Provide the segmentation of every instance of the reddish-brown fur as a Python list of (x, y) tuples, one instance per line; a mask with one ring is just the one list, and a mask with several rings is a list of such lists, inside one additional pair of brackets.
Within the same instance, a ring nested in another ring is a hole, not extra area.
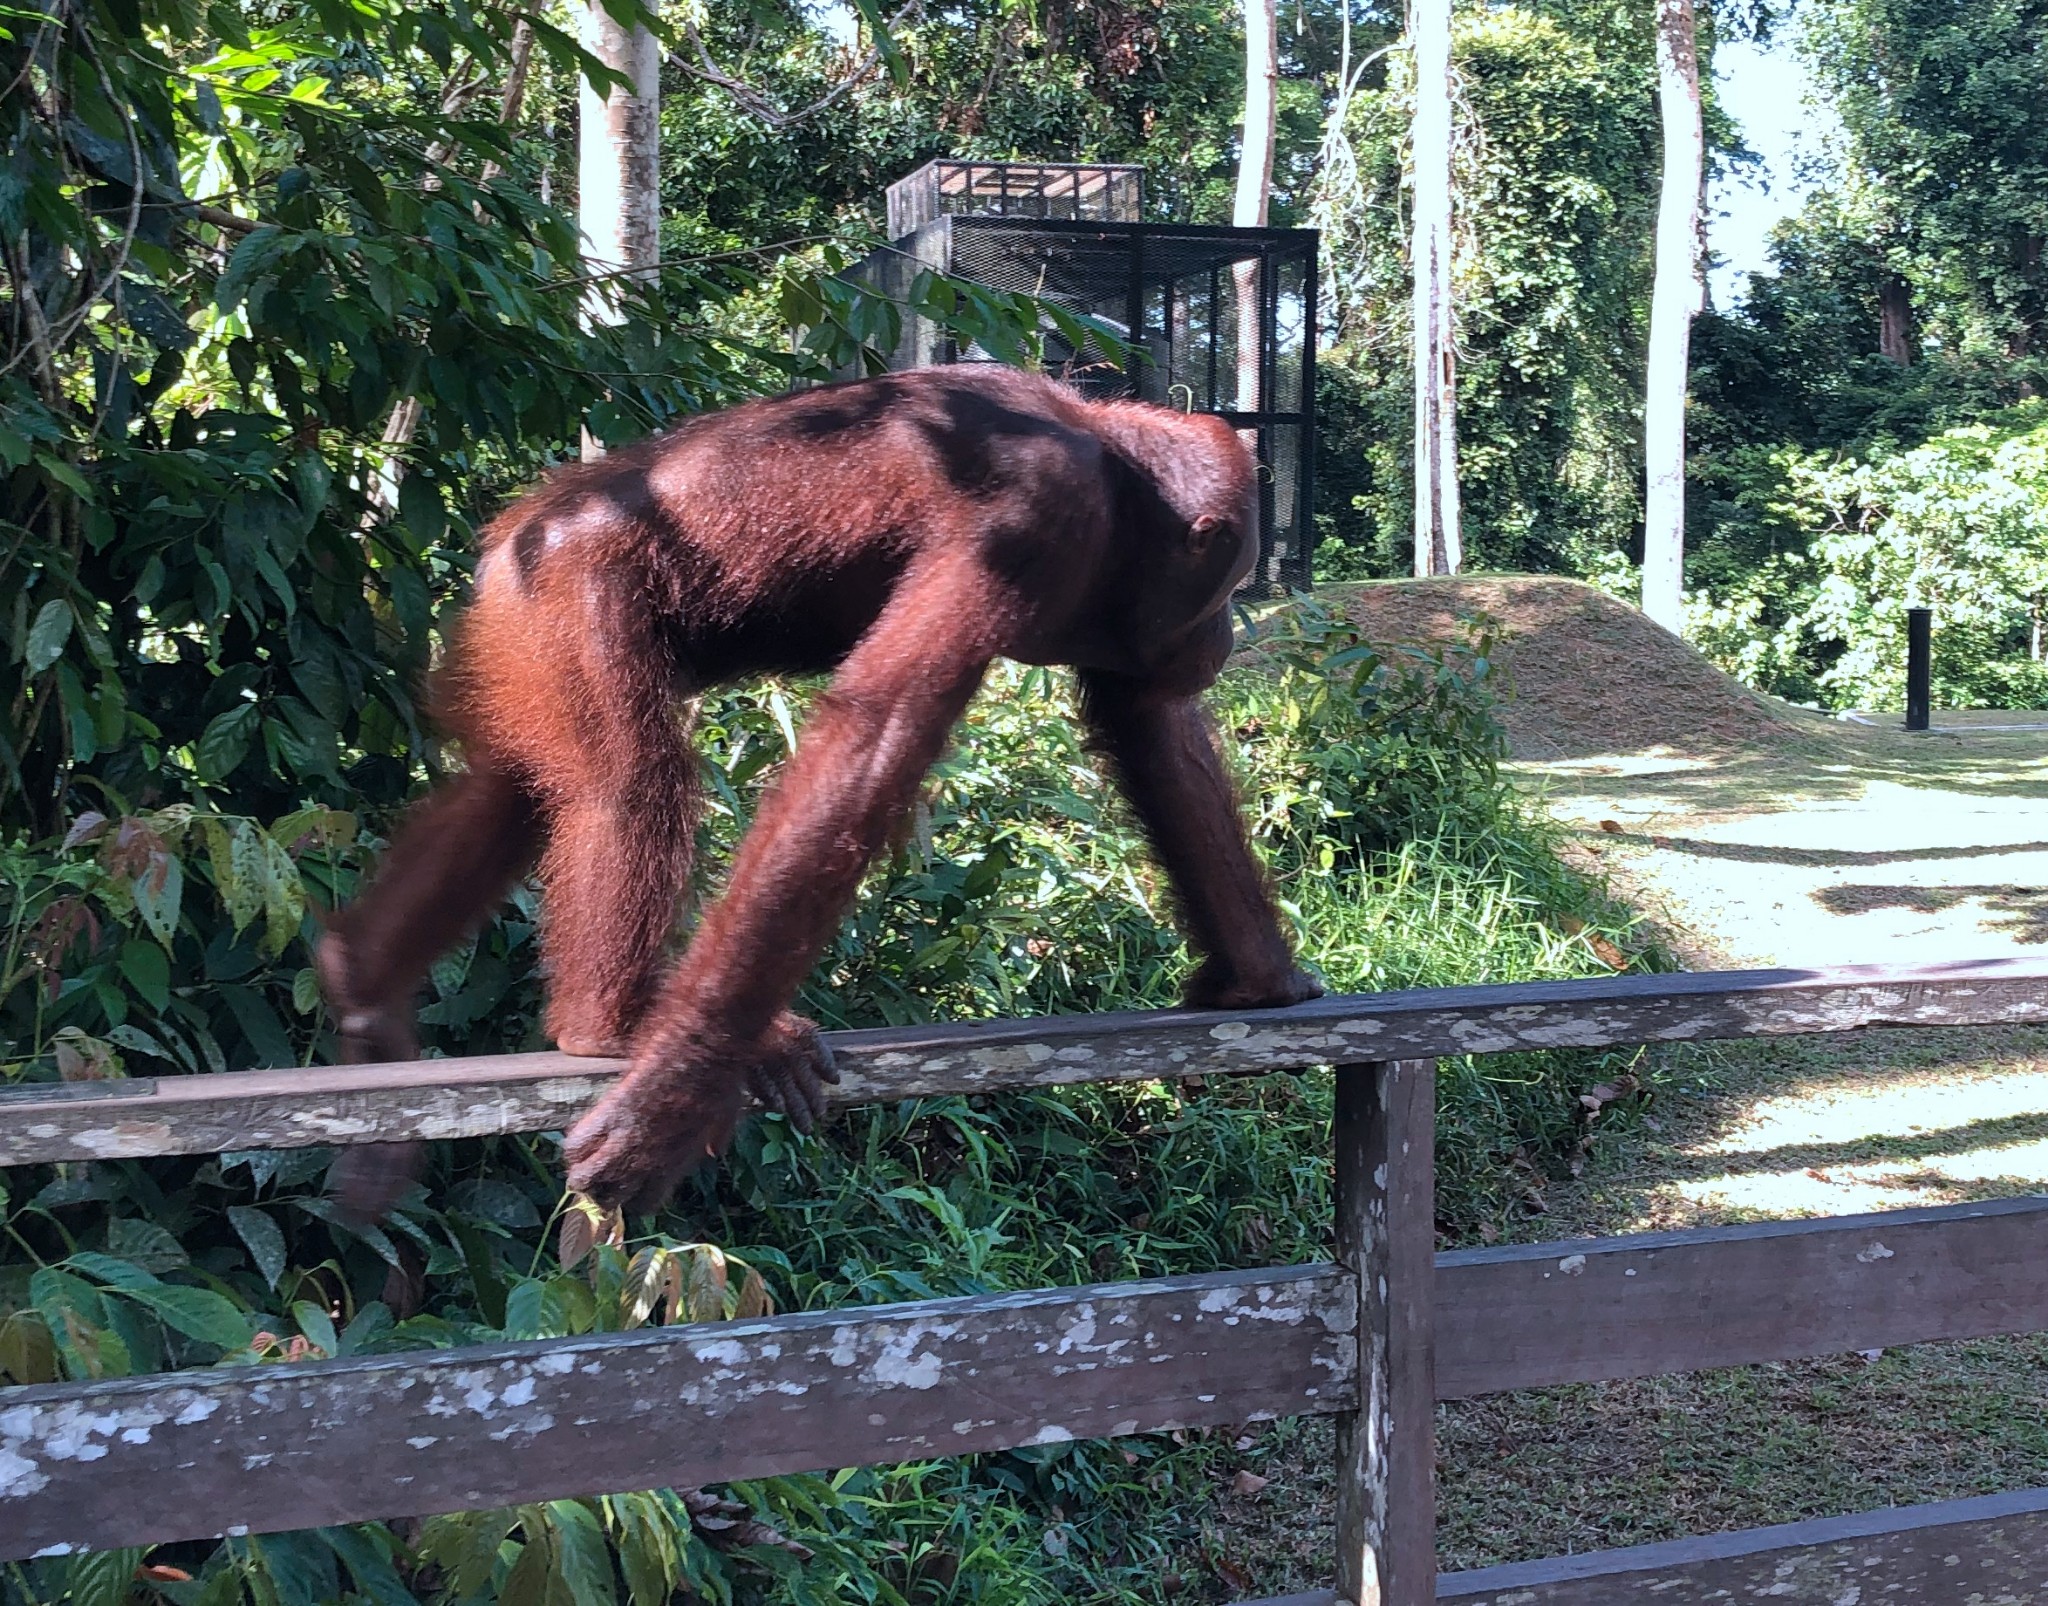
[[(336, 918), (319, 964), (349, 1054), (360, 1059), (411, 1054), (410, 998), (428, 964), (483, 920), (538, 852), (543, 886), (550, 1031), (571, 1054), (631, 1053), (630, 1073), (569, 1134), (570, 1184), (604, 1201), (650, 1203), (731, 1138), (749, 1090), (808, 1130), (834, 1072), (813, 1027), (787, 1007), (994, 657), (1077, 668), (1090, 735), (1112, 763), (1174, 883), (1190, 942), (1203, 957), (1186, 995), (1198, 1007), (1276, 1006), (1316, 995), (1318, 985), (1294, 965), (1200, 701), (1230, 649), (1228, 597), (1254, 561), (1255, 466), (1223, 421), (1134, 403), (1089, 404), (1053, 381), (982, 365), (897, 375), (746, 404), (553, 477), (493, 522), (442, 690), (443, 717), (463, 743), (468, 770), (421, 803), (399, 831), (368, 894)], [(678, 967), (660, 965), (689, 872), (698, 782), (678, 704), (699, 689), (757, 672), (837, 671)], [(381, 1204), (360, 1176), (358, 1204)]]

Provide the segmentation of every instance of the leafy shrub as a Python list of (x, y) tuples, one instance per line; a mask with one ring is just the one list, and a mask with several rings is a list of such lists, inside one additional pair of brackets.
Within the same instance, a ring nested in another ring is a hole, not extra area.
[[(0, 1202), (0, 1368), (11, 1382), (469, 1343), (808, 1306), (869, 1302), (1315, 1258), (1327, 1252), (1329, 1079), (1314, 1073), (1210, 1084), (1084, 1088), (860, 1107), (813, 1141), (763, 1118), (663, 1216), (625, 1231), (562, 1199), (551, 1137), (437, 1145), (432, 1174), (379, 1230), (340, 1221), (320, 1191), (331, 1151), (312, 1149), (13, 1171)], [(721, 1552), (673, 1492), (434, 1518), (411, 1543), (376, 1525), (155, 1550), (155, 1560), (197, 1575), (170, 1598), (507, 1600), (660, 1598), (680, 1586), (711, 1599), (897, 1600), (921, 1580), (957, 1576), (964, 1599), (1039, 1601), (1136, 1591), (1190, 1516), (1172, 1491), (1203, 1476), (1208, 1451), (1145, 1440), (1126, 1446), (1055, 1445), (956, 1462), (734, 1486), (747, 1546)], [(1626, 941), (1626, 919), (1568, 871), (1501, 783), (1484, 641), (1438, 653), (1371, 649), (1325, 611), (1303, 603), (1272, 613), (1217, 699), (1265, 853), (1310, 960), (1343, 989), (1579, 974), (1605, 967), (1595, 943)], [(0, 1003), (14, 1081), (294, 1062), (327, 1052), (305, 961), (312, 905), (345, 896), (376, 843), (359, 816), (315, 808), (264, 821), (179, 807), (75, 824), (66, 841), (10, 852), (0, 893), (7, 948)], [(805, 1004), (833, 1025), (1169, 1003), (1186, 968), (1155, 870), (1079, 744), (1060, 684), (1043, 671), (1003, 667), (977, 702), (906, 833), (806, 987)], [(1519, 1206), (1501, 1178), (1567, 1162), (1586, 1134), (1575, 1094), (1613, 1071), (1605, 1057), (1550, 1055), (1443, 1065), (1445, 1215), (1464, 1224)], [(435, 967), (426, 1030), (446, 1052), (536, 1043), (533, 902), (524, 892), (470, 951)], [(706, 876), (715, 876), (747, 821), (755, 784), (785, 756), (811, 688), (774, 684), (706, 699)], [(44, 1562), (0, 1590), (51, 1599), (102, 1562)]]
[(1935, 609), (1934, 698), (1951, 707), (2034, 707), (2048, 704), (2048, 666), (2031, 656), (2032, 622), (2048, 593), (2048, 414), (2032, 405), (2008, 410), (1990, 422), (1948, 431), (1911, 450), (1842, 461), (1787, 450), (1771, 456), (1781, 479), (1768, 505), (1772, 516), (1808, 537), (1803, 548), (1784, 551), (1694, 600), (1687, 631), (1724, 667), (1773, 691), (1816, 698), (1834, 707), (1900, 707), (1904, 700), (1906, 608), (1925, 605)]

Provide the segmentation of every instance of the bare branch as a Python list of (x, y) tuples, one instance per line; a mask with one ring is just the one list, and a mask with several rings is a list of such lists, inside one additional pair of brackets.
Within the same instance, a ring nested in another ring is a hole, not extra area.
[[(880, 45), (872, 46), (846, 76), (813, 103), (791, 111), (776, 106), (766, 91), (725, 71), (715, 62), (694, 23), (685, 19), (684, 31), (698, 58), (693, 62), (680, 51), (671, 54), (669, 62), (688, 75), (727, 91), (745, 110), (773, 128), (784, 129), (803, 123), (825, 111), (871, 77), (882, 60)], [(890, 31), (921, 11), (922, 0), (908, 0), (884, 25)]]

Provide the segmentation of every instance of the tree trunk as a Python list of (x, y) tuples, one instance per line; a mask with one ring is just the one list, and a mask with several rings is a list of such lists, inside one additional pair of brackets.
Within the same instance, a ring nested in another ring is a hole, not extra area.
[[(1276, 132), (1277, 48), (1277, 0), (1244, 0), (1246, 55), (1245, 100), (1241, 148), (1232, 219), (1236, 227), (1264, 227), (1268, 224)], [(1232, 405), (1238, 412), (1260, 412), (1267, 406), (1263, 383), (1264, 315), (1260, 261), (1256, 259), (1232, 264), (1235, 312), (1236, 380)], [(1263, 461), (1260, 430), (1252, 427), (1239, 432), (1247, 447)], [(1278, 577), (1263, 573), (1260, 578), (1270, 583)]]
[(1416, 575), (1456, 574), (1463, 564), (1455, 425), (1455, 366), (1452, 288), (1452, 98), (1450, 72), (1451, 0), (1411, 0), (1408, 25), (1415, 63), (1415, 97), (1411, 135), (1414, 184), (1414, 206), (1411, 235), (1413, 355), (1415, 375), (1414, 562)]
[[(1236, 227), (1264, 227), (1268, 224), (1276, 129), (1277, 49), (1276, 0), (1245, 0), (1246, 80), (1243, 131), (1232, 221)], [(1255, 411), (1262, 407), (1260, 380), (1262, 350), (1258, 263), (1235, 264), (1238, 364), (1237, 405), (1240, 410)]]
[[(582, 45), (604, 65), (623, 75), (630, 87), (614, 87), (602, 97), (584, 80), (580, 99), (578, 197), (586, 267), (593, 276), (652, 277), (659, 261), (659, 46), (648, 27), (624, 28), (605, 8), (602, 0), (584, 0), (580, 33)], [(593, 322), (617, 322), (621, 315), (606, 283), (597, 282), (586, 304)], [(585, 430), (582, 455), (587, 462), (603, 456), (603, 447)]]
[(1657, 0), (1659, 93), (1664, 148), (1645, 397), (1645, 520), (1642, 607), (1648, 616), (1676, 635), (1682, 629), (1685, 419), (1691, 327), (1702, 302), (1701, 233), (1704, 150), (1695, 15), (1692, 0)]
[(1913, 312), (1910, 284), (1898, 273), (1888, 273), (1879, 285), (1880, 351), (1882, 356), (1900, 366), (1909, 366), (1914, 359)]

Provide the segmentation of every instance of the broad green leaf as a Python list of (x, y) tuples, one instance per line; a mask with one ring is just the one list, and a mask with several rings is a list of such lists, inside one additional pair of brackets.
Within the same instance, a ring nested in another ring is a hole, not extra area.
[(167, 1007), (169, 1000), (170, 966), (164, 948), (153, 942), (132, 940), (122, 946), (119, 963), (123, 976), (153, 1009), (160, 1011)]
[(267, 958), (276, 959), (300, 933), (306, 909), (305, 892), (295, 863), (281, 845), (267, 833), (252, 830), (263, 857), (265, 932), (259, 951)]
[(527, 1540), (498, 1594), (496, 1606), (549, 1606), (551, 1592), (549, 1587), (554, 1571), (554, 1556), (545, 1528), (537, 1532), (527, 1527)]
[(195, 746), (195, 759), (202, 779), (217, 783), (225, 780), (243, 761), (260, 725), (260, 711), (254, 702), (242, 702), (212, 719), (202, 732)]
[(580, 1501), (560, 1500), (548, 1504), (548, 1520), (555, 1533), (556, 1570), (568, 1590), (568, 1598), (581, 1606), (617, 1606), (611, 1549), (596, 1513)]
[(39, 674), (50, 668), (61, 655), (73, 627), (73, 614), (69, 602), (63, 599), (50, 599), (39, 608), (29, 632), (26, 647), (25, 661), (30, 672)]
[(290, 1309), (301, 1334), (330, 1357), (340, 1354), (340, 1342), (330, 1314), (320, 1306), (307, 1301), (296, 1301)]
[(55, 1382), (59, 1377), (57, 1349), (47, 1321), (38, 1310), (13, 1311), (0, 1319), (0, 1372), (12, 1383), (25, 1385)]
[(169, 1285), (121, 1290), (122, 1295), (144, 1306), (170, 1327), (194, 1339), (231, 1352), (246, 1348), (252, 1335), (248, 1316), (225, 1297), (208, 1289)]
[(184, 877), (181, 862), (175, 855), (167, 852), (158, 857), (130, 886), (138, 913), (153, 936), (168, 950), (173, 940), (181, 910)]
[(265, 905), (267, 893), (264, 876), (265, 856), (248, 821), (203, 816), (200, 822), (207, 846), (216, 886), (237, 932), (242, 931)]
[(248, 1250), (260, 1274), (271, 1289), (275, 1290), (287, 1262), (286, 1244), (281, 1228), (268, 1213), (254, 1206), (239, 1205), (229, 1207), (227, 1212), (230, 1222)]
[(138, 1218), (122, 1217), (110, 1222), (108, 1233), (108, 1250), (111, 1255), (155, 1275), (190, 1264), (190, 1257), (181, 1243), (164, 1227), (154, 1222)]

